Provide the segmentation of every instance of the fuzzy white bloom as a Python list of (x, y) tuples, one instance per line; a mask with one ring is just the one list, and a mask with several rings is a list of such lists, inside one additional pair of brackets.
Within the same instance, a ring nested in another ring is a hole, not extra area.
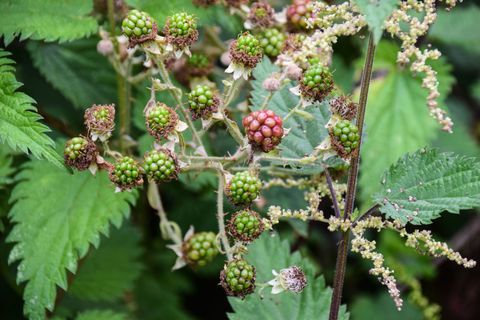
[(279, 274), (274, 270), (271, 271), (275, 277), (267, 283), (272, 286), (272, 294), (278, 294), (284, 291), (290, 291), (295, 293), (299, 293), (303, 291), (307, 284), (307, 280), (305, 274), (301, 268), (296, 266), (293, 266), (288, 268), (280, 270)]
[(226, 68), (225, 73), (233, 73), (233, 80), (237, 80), (243, 77), (247, 81), (252, 71), (253, 70), (242, 65), (231, 62), (227, 69)]
[(268, 91), (276, 91), (280, 88), (281, 82), (277, 77), (273, 76), (266, 78), (263, 83), (263, 88)]

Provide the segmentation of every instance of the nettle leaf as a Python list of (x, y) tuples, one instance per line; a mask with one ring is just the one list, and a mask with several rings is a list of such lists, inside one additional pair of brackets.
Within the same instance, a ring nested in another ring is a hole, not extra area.
[(402, 158), (386, 173), (382, 183), (382, 190), (373, 197), (376, 203), (381, 205), (380, 209), (387, 217), (400, 220), (404, 225), (408, 222), (415, 224), (429, 224), (434, 219), (438, 218), (442, 212), (458, 213), (463, 209), (470, 209), (480, 205), (480, 165), (478, 159), (460, 156), (449, 153), (440, 153), (436, 150), (422, 149), (412, 154), (408, 154)]
[(11, 54), (0, 49), (0, 143), (5, 143), (15, 150), (20, 150), (25, 153), (31, 153), (34, 157), (45, 159), (61, 167), (62, 163), (54, 148), (55, 143), (45, 133), (50, 131), (48, 127), (38, 121), (42, 119), (34, 105), (35, 101), (30, 97), (23, 93), (16, 90), (22, 85), (16, 79), (14, 74), (15, 70), (13, 66), (14, 62), (7, 57)]
[(398, 4), (399, 0), (355, 0), (354, 2), (356, 3), (360, 11), (365, 17), (370, 29), (373, 33), (374, 37), (374, 42), (377, 43), (380, 41), (383, 32), (385, 20), (393, 13)]
[(99, 247), (101, 233), (108, 236), (110, 222), (118, 228), (130, 211), (130, 206), (136, 200), (136, 193), (116, 193), (105, 172), (101, 172), (94, 177), (88, 172), (71, 174), (42, 161), (33, 161), (26, 164), (23, 170), (15, 177), (20, 181), (13, 190), (10, 201), (14, 203), (9, 215), (14, 226), (6, 241), (16, 243), (9, 256), (9, 264), (19, 260), (17, 282), (27, 282), (24, 291), (24, 313), (31, 319), (44, 319), (45, 309), (53, 310), (57, 286), (67, 291), (67, 271), (75, 273), (77, 269), (77, 261), (85, 256), (91, 245)]
[(4, 146), (0, 146), (0, 190), (6, 185), (10, 183), (11, 183), (11, 176), (15, 170), (12, 166), (12, 162), (13, 160), (11, 155), (7, 148)]
[(86, 37), (97, 31), (98, 26), (95, 19), (91, 14), (93, 7), (93, 1), (75, 0), (2, 0), (0, 3), (0, 12), (2, 12), (2, 22), (0, 25), (0, 35), (3, 35), (5, 44), (8, 45), (15, 37), (20, 36), (20, 40), (31, 38), (37, 40), (42, 39), (48, 41), (68, 41)]
[[(330, 114), (327, 101), (305, 108), (306, 114), (294, 114), (284, 122), (284, 128), (290, 129), (289, 133), (282, 141), (279, 147), (280, 153), (283, 157), (300, 158), (310, 155), (319, 144), (328, 136), (328, 132), (325, 126), (330, 117)], [(272, 63), (268, 58), (264, 58), (253, 71), (253, 76), (255, 79), (251, 82), (253, 90), (251, 91), (250, 107), (252, 111), (260, 110), (269, 92), (263, 88), (263, 81), (274, 73), (279, 71), (279, 68)], [(292, 94), (289, 90), (295, 85), (290, 83), (274, 93), (267, 105), (266, 109), (270, 109), (283, 118), (299, 103), (299, 97)], [(321, 170), (317, 164), (316, 170)]]
[(77, 107), (85, 109), (93, 104), (109, 104), (116, 100), (116, 87), (115, 72), (108, 62), (106, 58), (97, 53), (96, 48), (97, 39), (84, 39), (64, 44), (33, 42), (27, 43), (27, 48), (33, 61), (35, 66), (47, 80)]
[(478, 37), (478, 32), (472, 32), (478, 28), (478, 18), (480, 15), (480, 7), (473, 5), (468, 6), (460, 6), (451, 11), (446, 11), (442, 10), (437, 13), (437, 20), (433, 25), (429, 32), (429, 37), (446, 44), (459, 46), (468, 51), (476, 53), (480, 53), (480, 37)]
[[(427, 91), (421, 87), (421, 79), (411, 74), (408, 70), (399, 68), (396, 63), (396, 55), (399, 49), (396, 45), (388, 42), (381, 42), (378, 47), (374, 68), (374, 72), (380, 76), (372, 80), (367, 105), (365, 127), (366, 135), (362, 147), (362, 153), (361, 174), (359, 179), (361, 190), (360, 194), (364, 202), (368, 203), (372, 194), (379, 190), (378, 182), (384, 171), (405, 153), (414, 151), (431, 143), (440, 130), (438, 125), (429, 114), (426, 104)], [(441, 59), (435, 67), (440, 84), (441, 105), (446, 97), (452, 85), (453, 79), (450, 74), (450, 66)]]
[(142, 266), (138, 259), (142, 253), (140, 245), (140, 235), (137, 229), (127, 224), (118, 230), (113, 230), (109, 238), (103, 240), (102, 245), (97, 249), (92, 251), (87, 257), (71, 285), (68, 294), (83, 300), (96, 301), (100, 300), (107, 301), (111, 301), (120, 298), (126, 290), (133, 288), (134, 282), (140, 274)]
[(90, 310), (81, 313), (74, 319), (79, 320), (125, 320), (128, 318), (125, 314), (110, 310)]
[[(332, 292), (331, 288), (326, 287), (323, 276), (315, 277), (315, 268), (312, 263), (302, 258), (299, 252), (291, 253), (288, 241), (281, 241), (278, 235), (272, 236), (263, 233), (261, 238), (255, 241), (249, 248), (246, 260), (256, 267), (257, 283), (264, 283), (273, 279), (272, 270), (278, 270), (294, 265), (301, 266), (307, 275), (308, 285), (301, 294), (286, 292), (273, 296), (268, 288), (263, 291), (264, 299), (255, 293), (248, 296), (243, 300), (236, 298), (228, 298), (234, 312), (228, 315), (231, 320), (255, 319), (268, 320), (279, 320), (328, 319)], [(346, 311), (346, 307), (342, 306), (340, 310), (339, 319), (349, 319), (349, 315)]]

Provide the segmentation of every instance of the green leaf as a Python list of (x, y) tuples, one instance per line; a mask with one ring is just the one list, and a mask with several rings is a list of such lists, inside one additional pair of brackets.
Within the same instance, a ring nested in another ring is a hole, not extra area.
[[(400, 69), (396, 63), (396, 54), (400, 48), (390, 42), (381, 42), (378, 47), (374, 68), (375, 74), (384, 75), (372, 80), (366, 111), (365, 129), (366, 133), (362, 148), (362, 157), (360, 183), (362, 200), (367, 204), (370, 199), (371, 195), (379, 190), (378, 182), (384, 171), (400, 157), (407, 152), (412, 152), (430, 143), (440, 131), (438, 125), (430, 116), (426, 103), (427, 91), (421, 87), (421, 79), (412, 75), (410, 71)], [(452, 79), (449, 73), (451, 69), (442, 59), (436, 68), (440, 85), (441, 98), (445, 98), (450, 90), (452, 83)]]
[(4, 146), (0, 146), (0, 190), (6, 185), (10, 183), (11, 183), (11, 176), (15, 170), (12, 166), (12, 157), (8, 150), (9, 149)]
[(129, 225), (125, 225), (120, 230), (113, 230), (109, 238), (104, 240), (101, 246), (97, 249), (92, 251), (86, 258), (74, 280), (69, 290), (69, 294), (77, 298), (92, 301), (111, 301), (122, 297), (125, 291), (132, 288), (142, 269), (142, 264), (138, 261), (142, 251), (140, 247), (140, 234), (135, 228)]
[(460, 6), (450, 11), (439, 11), (437, 14), (437, 19), (430, 30), (429, 37), (446, 44), (459, 46), (470, 52), (480, 53), (480, 38), (475, 30), (478, 28), (478, 18), (480, 15), (480, 7), (473, 5), (468, 6)]
[(41, 116), (36, 111), (33, 99), (25, 94), (16, 91), (21, 85), (16, 79), (14, 74), (15, 70), (13, 66), (14, 62), (8, 58), (9, 53), (0, 49), (0, 143), (5, 143), (15, 150), (20, 150), (25, 153), (30, 153), (37, 158), (43, 158), (59, 166), (63, 166), (59, 156), (54, 149), (54, 143), (45, 133), (50, 131), (48, 127), (40, 123)]
[(381, 315), (381, 319), (396, 320), (403, 320), (407, 319), (412, 320), (417, 320), (424, 319), (421, 311), (415, 306), (411, 304), (408, 300), (404, 301), (404, 305), (401, 311), (397, 310), (390, 296), (386, 293), (383, 293), (376, 296), (362, 296), (355, 301), (351, 309), (352, 318), (356, 320), (368, 320), (379, 319), (379, 315)]
[(400, 220), (404, 225), (408, 222), (415, 224), (429, 224), (434, 219), (438, 218), (442, 212), (458, 213), (463, 209), (469, 209), (480, 205), (480, 165), (478, 159), (454, 155), (450, 153), (440, 153), (436, 150), (422, 149), (414, 153), (406, 155), (390, 168), (382, 181), (382, 190), (373, 197), (376, 203), (381, 205), (380, 209), (387, 217)]
[[(235, 313), (229, 314), (229, 320), (241, 320), (245, 319), (254, 320), (279, 320), (328, 319), (332, 290), (326, 286), (323, 276), (315, 277), (315, 269), (312, 263), (302, 258), (298, 252), (291, 253), (288, 241), (281, 241), (278, 235), (272, 236), (263, 233), (261, 238), (255, 241), (249, 248), (249, 252), (245, 258), (256, 267), (257, 277), (257, 283), (264, 283), (274, 278), (271, 270), (278, 270), (295, 265), (302, 267), (307, 276), (308, 284), (302, 293), (298, 294), (287, 292), (272, 296), (269, 289), (265, 288), (263, 300), (258, 294), (249, 295), (243, 300), (236, 298), (228, 298)], [(344, 305), (340, 310), (339, 319), (348, 319), (349, 315)]]
[(75, 107), (85, 109), (93, 104), (111, 104), (116, 98), (116, 86), (115, 73), (113, 69), (106, 58), (98, 54), (96, 50), (96, 39), (84, 39), (75, 42), (63, 44), (34, 42), (29, 42), (27, 48), (34, 63), (44, 77), (69, 100), (73, 103)]
[(355, 0), (354, 2), (356, 3), (360, 11), (365, 17), (370, 29), (373, 33), (374, 37), (374, 42), (377, 43), (380, 41), (383, 32), (385, 20), (390, 16), (397, 6), (399, 0)]
[(134, 204), (136, 193), (116, 193), (105, 172), (101, 172), (94, 177), (88, 172), (70, 174), (43, 161), (33, 161), (26, 164), (23, 170), (15, 177), (20, 181), (13, 190), (10, 201), (15, 203), (8, 215), (15, 225), (6, 240), (16, 243), (10, 254), (9, 263), (21, 260), (18, 269), (17, 282), (27, 282), (24, 291), (24, 313), (31, 319), (44, 319), (45, 309), (53, 310), (57, 287), (67, 290), (67, 271), (75, 273), (77, 269), (77, 261), (85, 256), (89, 250), (91, 244), (98, 248), (101, 234), (108, 235), (110, 222), (119, 227), (130, 211), (130, 204)]
[(78, 315), (75, 319), (78, 320), (126, 320), (127, 316), (124, 314), (109, 310), (91, 310), (89, 311), (85, 311)]
[(37, 40), (55, 41), (57, 40), (61, 42), (83, 38), (88, 36), (97, 31), (97, 23), (95, 19), (91, 14), (93, 7), (93, 1), (77, 0), (2, 0), (0, 3), (0, 12), (2, 12), (2, 22), (0, 25), (0, 35), (4, 35), (4, 41), (7, 46), (15, 37), (20, 36), (20, 40), (31, 38)]

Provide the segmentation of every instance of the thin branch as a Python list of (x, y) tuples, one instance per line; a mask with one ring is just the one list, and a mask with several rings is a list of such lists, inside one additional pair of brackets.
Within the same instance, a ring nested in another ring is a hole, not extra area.
[(224, 219), (225, 214), (224, 213), (223, 199), (224, 195), (224, 177), (220, 170), (218, 176), (218, 180), (217, 203), (217, 217), (219, 229), (219, 236), (224, 250), (225, 250), (227, 257), (229, 261), (233, 259), (230, 244), (226, 233)]
[(328, 187), (330, 192), (334, 210), (335, 214), (337, 218), (340, 218), (341, 213), (339, 208), (339, 204), (336, 196), (336, 192), (334, 186), (331, 176), (327, 167), (324, 167), (325, 174), (327, 182)]

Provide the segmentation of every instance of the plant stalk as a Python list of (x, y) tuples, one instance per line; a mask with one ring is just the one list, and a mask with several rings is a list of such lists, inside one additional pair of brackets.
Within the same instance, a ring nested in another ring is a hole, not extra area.
[(219, 237), (224, 250), (225, 250), (227, 257), (229, 261), (233, 259), (230, 244), (226, 233), (225, 226), (224, 218), (225, 216), (223, 204), (224, 188), (224, 177), (220, 171), (218, 174), (218, 181), (217, 204), (217, 217), (219, 229)]
[[(360, 138), (359, 141), (357, 154), (351, 160), (351, 165), (348, 178), (346, 198), (345, 209), (343, 217), (346, 219), (350, 218), (354, 208), (358, 175), (359, 168), (362, 137), (364, 125), (366, 106), (372, 70), (375, 51), (375, 45), (373, 41), (373, 35), (370, 33), (364, 68), (362, 73), (360, 97), (359, 102), (359, 108), (357, 116), (357, 125)], [(329, 320), (337, 320), (341, 303), (347, 260), (349, 237), (349, 232), (342, 232), (342, 238), (340, 241), (337, 253), (337, 258), (333, 292), (330, 310)]]

